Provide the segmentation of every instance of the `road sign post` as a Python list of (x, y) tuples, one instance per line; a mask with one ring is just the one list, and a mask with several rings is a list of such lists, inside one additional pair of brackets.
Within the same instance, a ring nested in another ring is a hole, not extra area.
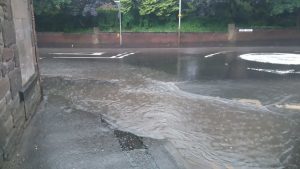
[(118, 10), (119, 10), (118, 14), (119, 22), (119, 37), (120, 43), (119, 41), (121, 47), (123, 43), (122, 34), (122, 22), (121, 7), (121, 1), (119, 0), (118, 1), (114, 1), (118, 6)]
[(179, 0), (179, 7), (178, 22), (178, 38), (177, 36), (178, 40), (178, 48), (180, 46), (181, 38), (181, 24), (182, 10), (182, 0)]

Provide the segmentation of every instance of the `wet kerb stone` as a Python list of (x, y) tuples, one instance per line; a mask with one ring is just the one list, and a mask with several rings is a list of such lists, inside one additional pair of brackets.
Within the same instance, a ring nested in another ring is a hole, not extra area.
[(129, 151), (137, 149), (147, 149), (147, 148), (144, 144), (142, 140), (142, 137), (139, 137), (135, 135), (128, 132), (121, 131), (119, 130), (115, 130), (114, 133), (115, 136), (117, 137), (122, 150), (123, 151)]

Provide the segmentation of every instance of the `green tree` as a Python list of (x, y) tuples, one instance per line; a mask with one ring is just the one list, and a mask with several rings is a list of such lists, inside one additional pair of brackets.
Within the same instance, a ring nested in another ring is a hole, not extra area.
[(139, 7), (140, 3), (139, 0), (121, 0), (122, 7), (123, 19), (123, 25), (124, 23), (126, 27), (129, 28), (133, 25), (139, 25), (142, 19), (139, 13)]
[(140, 5), (140, 14), (143, 15), (151, 15), (153, 14), (157, 16), (165, 19), (176, 13), (178, 10), (178, 0), (160, 0), (162, 1), (156, 0), (143, 0)]
[(255, 0), (190, 0), (188, 1), (186, 0), (187, 6), (190, 9), (186, 10), (193, 15), (193, 14), (197, 14), (198, 16), (205, 17), (218, 17), (224, 20), (224, 19), (229, 21), (232, 22), (237, 22), (238, 20), (245, 19), (248, 15), (252, 13), (253, 9), (254, 9), (252, 3)]
[(121, 0), (122, 6), (122, 10), (124, 14), (124, 20), (126, 25), (137, 23), (141, 26), (145, 26), (147, 27), (153, 25), (151, 24), (156, 24), (170, 22), (176, 20), (178, 11), (178, 0)]
[(295, 15), (296, 15), (296, 24), (299, 29), (300, 27), (300, 0), (267, 0), (269, 4), (271, 7), (271, 15), (276, 16), (276, 15), (280, 15), (286, 13), (291, 13)]
[(71, 0), (34, 0), (33, 3), (34, 1), (35, 14), (38, 15), (44, 14), (47, 15), (54, 15), (60, 13), (62, 9), (63, 8), (67, 5), (71, 3), (73, 1)]

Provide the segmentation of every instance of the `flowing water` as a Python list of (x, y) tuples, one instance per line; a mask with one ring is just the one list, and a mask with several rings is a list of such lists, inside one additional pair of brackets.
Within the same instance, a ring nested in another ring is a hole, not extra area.
[(140, 136), (149, 137), (157, 139), (166, 139), (173, 145), (178, 153), (183, 159), (187, 168), (196, 169), (201, 168), (224, 169), (242, 168), (251, 169), (275, 169), (287, 168), (296, 169), (300, 168), (300, 85), (299, 70), (300, 66), (294, 65), (274, 64), (247, 60), (239, 58), (236, 53), (226, 53), (215, 56), (193, 55), (181, 54), (161, 56), (141, 53), (127, 58), (122, 62), (98, 62), (78, 61), (59, 61), (63, 66), (62, 70), (53, 69), (59, 64), (54, 61), (43, 61), (44, 82), (48, 94), (61, 95), (69, 99), (73, 104), (75, 108), (96, 113), (101, 113), (108, 122), (121, 130), (128, 131)]

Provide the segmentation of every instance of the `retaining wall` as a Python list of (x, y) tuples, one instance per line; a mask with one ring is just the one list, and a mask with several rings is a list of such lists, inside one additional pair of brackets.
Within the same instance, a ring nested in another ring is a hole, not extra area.
[[(295, 29), (283, 30), (253, 30), (253, 32), (240, 32), (234, 26), (233, 29), (227, 33), (181, 33), (179, 40), (178, 33), (133, 33), (125, 32), (122, 37), (123, 41), (123, 47), (178, 47), (179, 42), (181, 47), (189, 47), (212, 46), (230, 46), (234, 45), (238, 46), (243, 45), (300, 45), (300, 31)], [(120, 47), (119, 42), (119, 33), (84, 33), (80, 34), (64, 33), (52, 33), (46, 32), (44, 33), (38, 33), (38, 45), (41, 47)]]
[[(74, 33), (48, 33), (37, 33), (39, 47), (100, 47), (120, 47), (119, 37), (119, 33), (99, 33), (95, 34), (91, 33), (78, 34)], [(122, 47), (178, 47), (178, 33), (132, 33), (126, 32), (122, 34), (123, 43)], [(227, 33), (185, 33), (181, 34), (180, 43), (185, 46), (192, 45), (196, 45), (206, 43), (223, 43), (227, 41)]]

